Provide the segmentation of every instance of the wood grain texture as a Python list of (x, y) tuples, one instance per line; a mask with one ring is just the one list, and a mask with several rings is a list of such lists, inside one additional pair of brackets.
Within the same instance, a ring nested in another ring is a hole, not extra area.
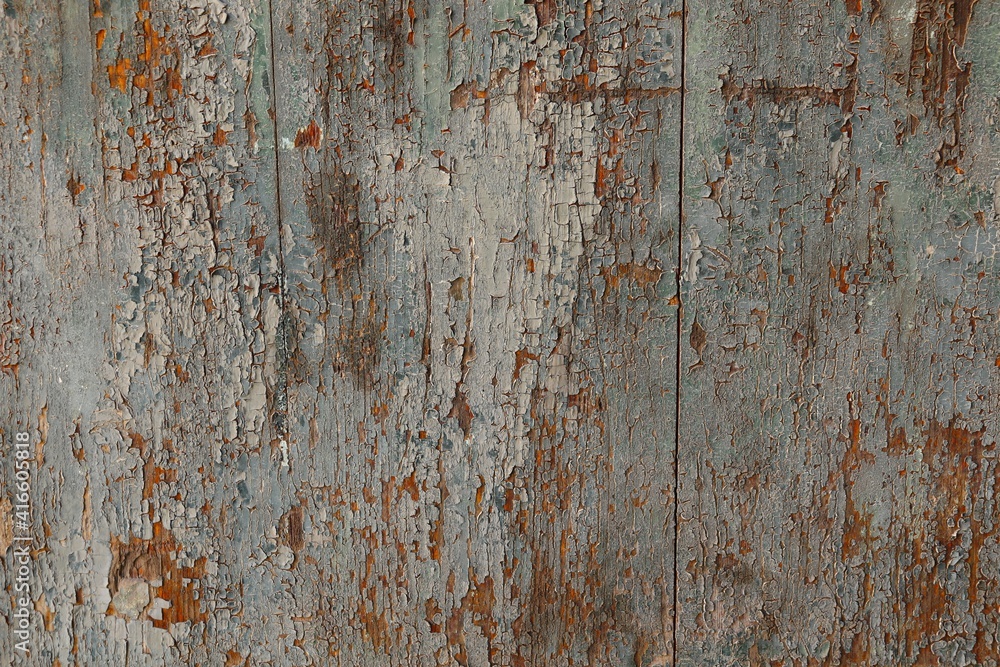
[(997, 665), (997, 529), (996, 483), (997, 281), (997, 42), (1000, 16), (994, 3), (945, 0), (808, 3), (689, 2), (685, 128), (685, 265), (680, 446), (679, 665)]
[[(670, 5), (385, 5), (106, 0), (87, 5), (7, 3), (2, 132), (5, 147), (4, 280), (10, 289), (4, 334), (5, 431), (26, 427), (38, 441), (34, 664), (604, 664), (669, 660), (672, 598), (676, 218), (679, 142), (678, 18)], [(0, 651), (13, 656), (9, 630)]]
[(10, 513), (13, 432), (28, 430), (34, 447), (33, 655), (22, 661), (14, 652), (12, 531), (0, 526), (0, 657), (31, 665), (408, 666), (998, 666), (1000, 539), (997, 503), (998, 314), (1000, 6), (986, 0), (702, 1), (202, 0), (6, 0), (0, 20), (0, 422), (5, 450), (0, 513)]
[(676, 340), (675, 280), (679, 137), (679, 21), (669, 3), (620, 2), (524, 5), (503, 3), (337, 3), (322, 13), (309, 3), (274, 2), (283, 234), (287, 276), (290, 517), (303, 516), (304, 538), (289, 537), (287, 569), (306, 637), (307, 659), (321, 665), (475, 665), (666, 664), (670, 654), (673, 560), (672, 502)]
[[(5, 311), (3, 384), (5, 433), (24, 427), (39, 444), (35, 485), (35, 625), (32, 664), (222, 664), (227, 653), (280, 634), (282, 619), (261, 614), (259, 599), (280, 600), (280, 583), (269, 573), (261, 537), (277, 519), (268, 513), (278, 470), (268, 457), (274, 434), (268, 414), (277, 385), (276, 338), (280, 316), (277, 241), (273, 219), (276, 174), (269, 122), (267, 32), (260, 32), (261, 8), (246, 2), (5, 3), (2, 102), (5, 185), (3, 210)], [(0, 654), (13, 660), (12, 634), (0, 631)]]

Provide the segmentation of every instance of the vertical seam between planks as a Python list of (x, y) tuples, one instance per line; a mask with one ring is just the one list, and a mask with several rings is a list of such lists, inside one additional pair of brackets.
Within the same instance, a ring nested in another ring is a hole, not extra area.
[(675, 395), (674, 464), (673, 521), (674, 525), (673, 548), (673, 617), (672, 621), (671, 656), (672, 665), (676, 666), (678, 657), (679, 595), (678, 583), (679, 555), (679, 513), (681, 386), (683, 311), (682, 291), (683, 260), (685, 143), (686, 54), (687, 0), (681, 0), (680, 82), (678, 195), (677, 208), (677, 257), (676, 280), (677, 315), (676, 334)]
[(288, 381), (287, 372), (288, 350), (288, 329), (286, 299), (286, 277), (282, 211), (281, 178), (278, 120), (278, 87), (275, 60), (275, 52), (277, 47), (274, 36), (274, 0), (267, 0), (269, 41), (270, 76), (273, 146), (275, 181), (275, 211), (277, 224), (278, 254), (278, 296), (280, 313), (276, 338), (278, 350), (277, 388), (281, 393), (278, 399), (278, 407), (276, 411), (280, 418), (279, 437), (287, 443), (289, 439), (288, 410)]

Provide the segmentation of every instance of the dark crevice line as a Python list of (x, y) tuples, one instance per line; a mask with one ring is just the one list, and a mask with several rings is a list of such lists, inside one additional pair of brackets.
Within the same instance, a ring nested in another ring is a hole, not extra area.
[(274, 34), (274, 0), (268, 0), (269, 55), (270, 59), (271, 118), (275, 180), (275, 212), (277, 225), (278, 267), (278, 296), (280, 312), (276, 335), (277, 353), (277, 387), (281, 394), (277, 397), (275, 416), (280, 423), (275, 425), (272, 417), (272, 426), (277, 426), (278, 435), (288, 444), (289, 439), (288, 406), (288, 362), (289, 358), (288, 335), (289, 322), (286, 301), (287, 282), (283, 241), (283, 202), (281, 186), (279, 131), (278, 89), (275, 55), (277, 47)]
[(681, 0), (681, 12), (679, 142), (678, 155), (677, 250), (676, 293), (677, 302), (675, 388), (674, 466), (673, 521), (674, 526), (673, 547), (673, 613), (671, 662), (676, 667), (678, 656), (679, 598), (678, 577), (679, 559), (678, 549), (679, 543), (679, 497), (680, 475), (680, 439), (683, 307), (682, 293), (684, 210), (685, 137), (686, 60), (687, 15), (687, 0)]

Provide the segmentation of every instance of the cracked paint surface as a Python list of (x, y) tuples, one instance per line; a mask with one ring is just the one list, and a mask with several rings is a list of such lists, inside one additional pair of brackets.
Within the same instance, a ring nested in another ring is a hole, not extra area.
[[(35, 450), (34, 652), (29, 665), (690, 665), (997, 665), (1000, 548), (996, 518), (997, 246), (1000, 11), (982, 0), (856, 0), (784, 3), (673, 0), (292, 2), (288, 0), (9, 0), (3, 5), (0, 76), (0, 378), (3, 430), (29, 430)], [(10, 595), (0, 598), (0, 656), (13, 655)], [(9, 549), (0, 576), (9, 591), (13, 578)]]

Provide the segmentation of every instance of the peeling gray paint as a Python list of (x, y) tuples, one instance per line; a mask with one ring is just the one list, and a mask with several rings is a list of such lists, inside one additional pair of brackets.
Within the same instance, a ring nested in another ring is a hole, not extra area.
[[(998, 566), (995, 435), (997, 186), (997, 8), (974, 0), (901, 0), (785, 3), (656, 1), (303, 3), (284, 0), (104, 0), (84, 3), (5, 3), (0, 75), (0, 373), (3, 443), (19, 428), (30, 432), (34, 454), (33, 665), (179, 665), (996, 665)], [(13, 597), (0, 597), (0, 656), (13, 655)], [(14, 531), (1, 525), (2, 584), (12, 590)], [(11, 476), (4, 473), (0, 514), (10, 515)]]

